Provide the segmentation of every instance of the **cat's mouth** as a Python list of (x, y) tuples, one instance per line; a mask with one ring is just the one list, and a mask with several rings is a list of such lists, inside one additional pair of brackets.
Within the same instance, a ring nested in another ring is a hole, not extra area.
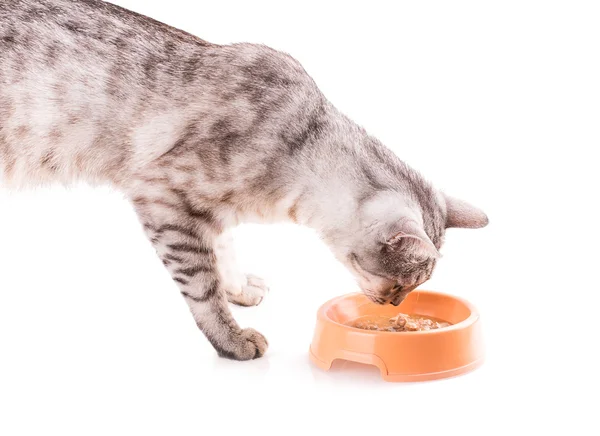
[(392, 297), (385, 297), (378, 295), (370, 289), (366, 289), (363, 291), (368, 298), (375, 303), (382, 305), (387, 304), (391, 304), (394, 306), (399, 306), (403, 302), (406, 297), (412, 290), (412, 288), (405, 290), (398, 285), (392, 288), (383, 294), (390, 295)]
[(410, 288), (406, 289), (402, 288), (399, 284), (392, 290), (394, 296), (390, 301), (391, 304), (395, 306), (399, 306), (404, 300), (406, 297), (414, 288)]
[(355, 253), (351, 253), (349, 257), (351, 266), (365, 295), (373, 302), (381, 305), (390, 303), (396, 306), (402, 302), (410, 290), (405, 292), (401, 286), (396, 281), (392, 279), (370, 271), (366, 269), (362, 266), (358, 257)]

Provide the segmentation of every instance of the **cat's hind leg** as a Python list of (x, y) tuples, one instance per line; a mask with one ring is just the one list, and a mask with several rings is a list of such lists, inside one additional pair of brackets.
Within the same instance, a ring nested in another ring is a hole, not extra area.
[(229, 302), (242, 306), (255, 306), (261, 303), (269, 289), (264, 280), (256, 276), (239, 272), (233, 244), (233, 239), (230, 231), (226, 231), (219, 236), (215, 245), (215, 252), (217, 259), (217, 264), (223, 281), (223, 285)]

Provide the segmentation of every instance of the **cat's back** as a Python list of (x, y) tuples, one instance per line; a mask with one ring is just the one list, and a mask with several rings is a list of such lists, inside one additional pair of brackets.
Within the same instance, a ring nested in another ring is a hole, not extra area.
[(85, 161), (102, 163), (102, 168), (114, 168), (113, 173), (131, 155), (129, 134), (133, 126), (141, 123), (140, 117), (152, 118), (154, 111), (172, 107), (178, 101), (191, 98), (183, 85), (188, 60), (203, 56), (206, 49), (213, 46), (193, 36), (146, 17), (98, 0), (0, 0), (0, 168), (0, 173), (22, 175), (23, 179), (47, 180), (54, 174), (65, 174), (65, 180), (86, 168)]
[(184, 80), (187, 72), (191, 70), (189, 60), (203, 57), (207, 49), (215, 46), (189, 34), (144, 16), (99, 0), (1, 0), (0, 9), (0, 87), (15, 86), (40, 91), (55, 92), (63, 100), (69, 100), (64, 88), (79, 91), (73, 102), (96, 99), (96, 105), (101, 98), (108, 105), (115, 103), (122, 107), (159, 97), (172, 98), (186, 98), (186, 91), (182, 89), (179, 95), (173, 95), (175, 81)]
[(28, 28), (49, 29), (56, 25), (68, 31), (73, 31), (78, 28), (95, 34), (100, 39), (108, 38), (111, 33), (124, 29), (136, 31), (141, 36), (171, 37), (194, 44), (210, 44), (192, 35), (145, 16), (101, 0), (3, 0), (0, 4), (0, 22), (3, 26), (14, 24), (14, 28), (5, 30), (18, 31), (19, 27)]
[[(124, 174), (123, 168), (137, 168), (170, 150), (187, 131), (196, 131), (195, 143), (203, 145), (202, 156), (218, 155), (232, 148), (231, 138), (235, 138), (241, 149), (268, 151), (279, 146), (293, 150), (304, 141), (316, 115), (323, 113), (324, 101), (314, 82), (298, 62), (290, 56), (264, 46), (251, 44), (215, 45), (149, 18), (98, 0), (0, 0), (0, 184), (3, 174), (23, 179), (25, 183), (58, 179), (69, 181), (81, 175), (111, 180)], [(256, 153), (243, 158), (257, 159)]]
[(103, 65), (113, 61), (137, 71), (149, 68), (152, 61), (156, 64), (171, 54), (185, 56), (199, 53), (210, 44), (194, 36), (149, 18), (100, 0), (3, 0), (0, 4), (0, 58), (8, 63), (0, 66), (4, 72), (9, 69), (22, 70), (34, 68), (36, 64), (52, 68), (60, 61), (65, 61), (65, 66), (72, 65), (86, 66), (96, 73)]

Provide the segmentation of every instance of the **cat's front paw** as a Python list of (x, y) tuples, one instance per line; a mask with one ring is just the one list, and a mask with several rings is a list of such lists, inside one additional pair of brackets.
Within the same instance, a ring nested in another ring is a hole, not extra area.
[(226, 348), (220, 350), (218, 354), (222, 357), (242, 361), (251, 360), (262, 357), (265, 353), (268, 347), (268, 343), (265, 337), (257, 331), (251, 328), (245, 328), (240, 334), (236, 335)]
[(266, 295), (269, 289), (264, 280), (254, 275), (246, 275), (246, 283), (241, 286), (240, 292), (236, 293), (227, 293), (228, 301), (237, 305), (248, 307), (260, 304)]

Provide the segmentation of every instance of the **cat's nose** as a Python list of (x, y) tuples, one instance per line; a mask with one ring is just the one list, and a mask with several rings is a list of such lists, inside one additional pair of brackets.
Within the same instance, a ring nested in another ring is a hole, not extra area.
[(410, 293), (418, 286), (414, 285), (410, 285), (406, 286), (407, 285), (403, 286), (397, 286), (397, 290), (395, 294), (390, 302), (395, 306), (397, 306), (401, 304), (405, 299), (408, 295)]
[(395, 292), (395, 294), (390, 301), (391, 305), (397, 306), (403, 301), (406, 295), (405, 291), (404, 293), (402, 287), (403, 286), (397, 285), (393, 287), (393, 292)]
[(405, 296), (405, 294), (401, 292), (400, 292), (391, 300), (391, 304), (395, 306), (397, 306), (404, 300)]
[(397, 306), (402, 303), (409, 293), (413, 291), (417, 286), (418, 285), (412, 285), (408, 286), (398, 286), (393, 289), (397, 289), (397, 292), (391, 300), (390, 303), (394, 305), (395, 306)]

